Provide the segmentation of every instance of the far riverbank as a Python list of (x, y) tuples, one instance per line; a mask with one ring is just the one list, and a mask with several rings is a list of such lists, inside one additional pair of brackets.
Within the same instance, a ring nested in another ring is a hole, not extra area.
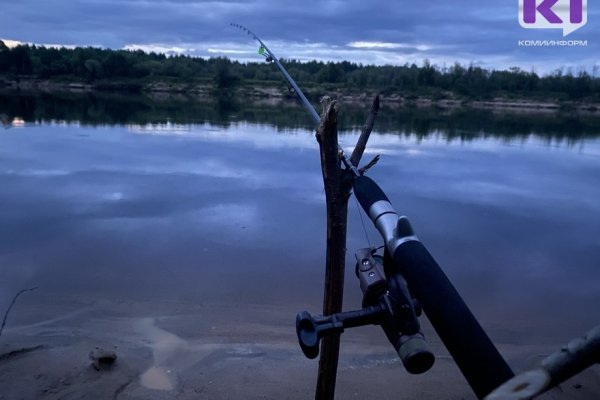
[[(182, 95), (192, 98), (203, 99), (217, 96), (268, 102), (273, 105), (295, 99), (283, 82), (268, 81), (257, 83), (246, 83), (227, 88), (219, 88), (212, 81), (201, 80), (184, 83), (165, 80), (99, 80), (92, 82), (83, 82), (75, 80), (60, 80), (42, 79), (31, 76), (0, 76), (0, 91), (7, 92), (42, 93), (123, 93), (142, 94), (152, 98), (161, 98)], [(553, 113), (564, 112), (587, 115), (600, 115), (600, 104), (582, 101), (530, 98), (513, 96), (482, 98), (467, 98), (451, 92), (418, 95), (393, 89), (380, 90), (370, 89), (360, 90), (330, 85), (325, 87), (308, 85), (303, 89), (309, 98), (315, 102), (323, 95), (328, 95), (345, 104), (368, 104), (378, 94), (385, 105), (392, 107), (430, 107), (451, 110), (465, 108), (482, 109), (501, 112), (534, 113)]]

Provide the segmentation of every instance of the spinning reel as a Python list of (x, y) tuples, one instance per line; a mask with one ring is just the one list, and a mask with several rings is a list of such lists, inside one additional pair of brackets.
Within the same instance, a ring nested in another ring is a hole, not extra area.
[(417, 301), (411, 296), (406, 282), (400, 273), (394, 270), (393, 265), (386, 251), (383, 256), (377, 254), (375, 249), (365, 248), (356, 251), (356, 272), (363, 294), (362, 309), (343, 312), (327, 316), (314, 316), (306, 311), (298, 313), (296, 321), (296, 329), (301, 349), (308, 358), (316, 358), (319, 353), (319, 341), (324, 336), (343, 332), (347, 328), (373, 324), (381, 326), (390, 342), (394, 347), (408, 372), (415, 374), (423, 373), (430, 369), (434, 362), (434, 355), (429, 349), (420, 328), (417, 317), (423, 312)]

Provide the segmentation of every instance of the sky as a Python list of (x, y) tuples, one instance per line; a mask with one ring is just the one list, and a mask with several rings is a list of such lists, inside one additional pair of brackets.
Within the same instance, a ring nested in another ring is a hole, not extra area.
[[(385, 65), (422, 64), (425, 59), (440, 67), (449, 67), (455, 63), (478, 65), (490, 69), (517, 67), (542, 74), (569, 67), (576, 73), (582, 68), (598, 76), (600, 67), (600, 21), (600, 5), (592, 3), (587, 11), (587, 23), (564, 38), (562, 29), (526, 29), (520, 25), (519, 0), (484, 2), (477, 0), (431, 0), (426, 2), (366, 0), (279, 0), (217, 1), (173, 0), (20, 0), (3, 3), (0, 15), (0, 38), (35, 44), (70, 46), (96, 46), (117, 49), (135, 49), (207, 57), (225, 56), (242, 61), (260, 61), (256, 45), (250, 37), (229, 24), (236, 23), (244, 25), (261, 37), (277, 57), (297, 60), (348, 61), (366, 64)], [(530, 44), (534, 41), (587, 41), (586, 46), (519, 46), (519, 40)], [(560, 4), (570, 0), (558, 0), (558, 4), (553, 10), (560, 15)], [(543, 21), (543, 15), (537, 13), (537, 21)], [(553, 0), (531, 0), (549, 2)]]

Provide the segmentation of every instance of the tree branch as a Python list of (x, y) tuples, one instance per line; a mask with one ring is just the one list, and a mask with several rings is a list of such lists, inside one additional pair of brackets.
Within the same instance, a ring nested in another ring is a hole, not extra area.
[[(349, 189), (345, 183), (344, 172), (340, 165), (337, 125), (337, 103), (326, 98), (322, 103), (325, 109), (316, 135), (320, 146), (321, 165), (326, 197), (327, 219), (327, 240), (323, 308), (323, 315), (330, 315), (341, 311), (343, 299), (345, 264), (346, 230), (347, 226), (347, 202)], [(324, 337), (321, 341), (321, 346), (317, 384), (315, 399), (322, 400), (333, 400), (335, 392), (335, 387), (339, 354), (340, 334)]]
[(361, 175), (365, 174), (369, 169), (376, 165), (378, 161), (379, 161), (381, 156), (378, 154), (370, 161), (365, 165), (358, 170)]
[(588, 367), (600, 362), (600, 324), (581, 337), (573, 340), (559, 350), (546, 357), (537, 368), (519, 374), (501, 385), (486, 397), (486, 400), (517, 399), (530, 399), (539, 395), (570, 378)]
[[(342, 311), (345, 269), (348, 200), (352, 191), (353, 176), (349, 171), (342, 169), (339, 150), (337, 124), (337, 103), (326, 96), (321, 101), (323, 112), (321, 122), (317, 130), (316, 137), (320, 147), (321, 165), (326, 197), (327, 219), (327, 237), (326, 260), (323, 311), (323, 315), (331, 315)], [(340, 341), (340, 333), (322, 337), (321, 344), (319, 366), (315, 399), (320, 400), (334, 400)], [(353, 154), (357, 165), (365, 149), (368, 138), (373, 128), (374, 120), (379, 108), (379, 98), (376, 97), (365, 126)], [(367, 169), (376, 162), (372, 161)]]
[(340, 163), (338, 155), (337, 108), (337, 103), (331, 100), (326, 106), (321, 122), (318, 128), (316, 137), (320, 145), (320, 151), (322, 171), (327, 203), (334, 202), (339, 190), (339, 186), (341, 174)]
[(3, 321), (1, 326), (0, 327), (0, 337), (5, 326), (8, 316), (18, 297), (25, 292), (30, 291), (36, 290), (38, 287), (34, 287), (27, 289), (23, 289), (16, 294), (13, 299), (6, 311), (4, 315)]
[(350, 158), (350, 162), (355, 166), (358, 166), (366, 147), (368, 140), (373, 128), (376, 116), (377, 116), (380, 106), (380, 100), (378, 94), (373, 101), (370, 111), (360, 136)]

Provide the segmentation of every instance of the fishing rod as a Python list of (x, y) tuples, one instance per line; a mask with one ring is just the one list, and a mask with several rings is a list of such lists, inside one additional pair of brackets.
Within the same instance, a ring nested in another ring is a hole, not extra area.
[[(273, 62), (282, 74), (290, 86), (290, 91), (295, 94), (297, 98), (311, 116), (313, 120), (317, 125), (321, 123), (321, 118), (315, 109), (306, 97), (300, 88), (276, 56), (256, 34), (244, 26), (239, 24), (231, 23), (230, 25), (245, 32), (256, 40), (260, 45), (258, 53), (264, 56), (266, 62)], [(356, 167), (352, 164), (339, 144), (338, 145), (338, 150), (340, 158), (345, 167), (356, 177), (360, 176), (360, 174)]]
[[(417, 319), (423, 310), (476, 395), (481, 399), (515, 375), (498, 351), (441, 268), (415, 234), (407, 217), (398, 215), (382, 189), (370, 178), (360, 174), (338, 145), (341, 161), (354, 174), (353, 191), (358, 201), (383, 238), (384, 256), (376, 255), (376, 248), (359, 249), (355, 254), (357, 262), (355, 271), (363, 293), (363, 306), (361, 310), (347, 311), (325, 316), (315, 316), (306, 311), (298, 313), (296, 321), (297, 335), (301, 349), (308, 358), (318, 357), (320, 339), (324, 336), (343, 333), (344, 329), (371, 324), (380, 325), (397, 352), (407, 371), (414, 374), (424, 373), (431, 368), (435, 359), (425, 340)], [(288, 82), (299, 100), (309, 112), (316, 123), (320, 123), (319, 115), (275, 55), (268, 48), (252, 31), (238, 24), (230, 24), (249, 33), (260, 45), (259, 52), (269, 62), (274, 62)]]
[(386, 253), (389, 258), (389, 270), (402, 275), (410, 288), (410, 292), (417, 301), (476, 395), (481, 399), (497, 387), (515, 375), (434, 258), (415, 234), (407, 217), (398, 215), (382, 189), (370, 177), (362, 176), (354, 180), (353, 187), (356, 198), (383, 238)]
[(416, 317), (423, 311), (478, 398), (483, 398), (515, 375), (512, 371), (457, 291), (435, 260), (416, 235), (407, 217), (398, 215), (382, 189), (370, 178), (364, 175), (354, 179), (353, 188), (356, 198), (381, 235), (384, 243), (384, 256), (376, 255), (375, 249), (360, 249), (355, 255), (357, 262), (355, 271), (363, 293), (363, 309), (338, 313), (330, 316), (314, 316), (305, 311), (298, 314), (296, 323), (297, 333), (301, 348), (308, 359), (318, 356), (319, 339), (328, 335), (341, 333), (346, 328), (372, 324), (381, 326), (397, 352), (406, 370), (413, 374), (425, 373), (434, 364), (434, 357), (428, 347)]

